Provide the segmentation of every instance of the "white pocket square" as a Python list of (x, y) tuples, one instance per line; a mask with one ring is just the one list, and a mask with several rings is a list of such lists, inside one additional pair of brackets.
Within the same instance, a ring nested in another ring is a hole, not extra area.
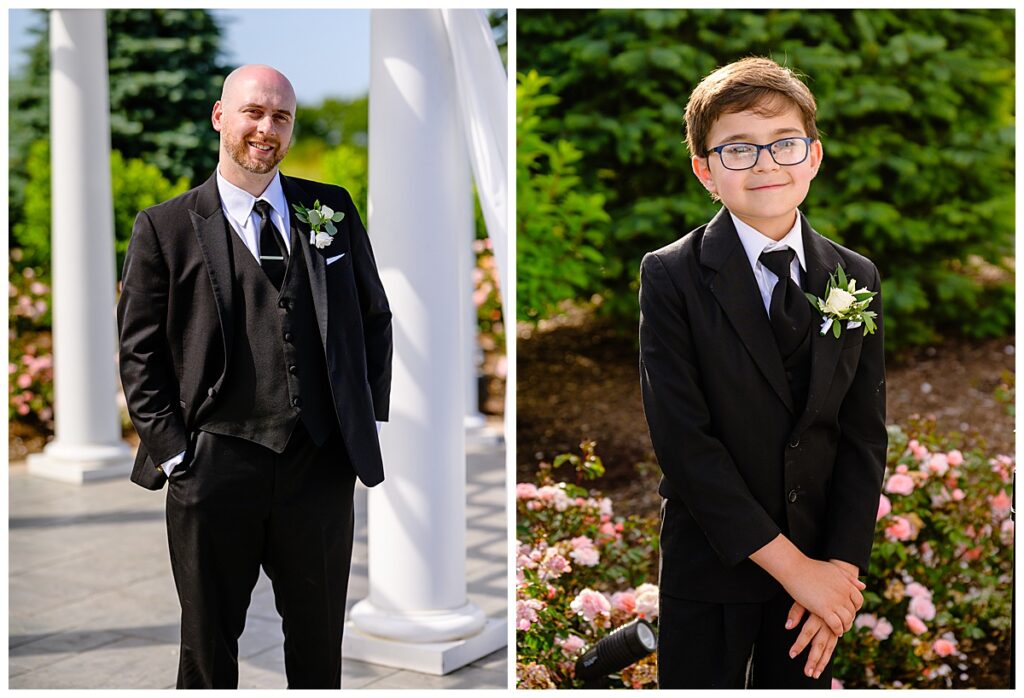
[(326, 259), (326, 264), (329, 265), (339, 260), (344, 257), (346, 253), (342, 253), (342, 254), (332, 257)]

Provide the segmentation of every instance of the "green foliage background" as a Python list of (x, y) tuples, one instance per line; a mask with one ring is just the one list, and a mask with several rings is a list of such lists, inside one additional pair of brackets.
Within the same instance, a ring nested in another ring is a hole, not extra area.
[[(570, 245), (604, 234), (600, 250), (605, 262), (589, 266), (587, 284), (555, 293), (582, 300), (598, 292), (605, 298), (602, 307), (621, 318), (624, 330), (635, 327), (638, 264), (643, 253), (662, 246), (709, 220), (717, 208), (691, 172), (682, 119), (688, 95), (704, 75), (718, 66), (749, 55), (766, 55), (804, 74), (817, 98), (825, 161), (802, 208), (819, 232), (870, 257), (882, 271), (888, 347), (928, 342), (948, 333), (979, 337), (1007, 334), (1013, 328), (1014, 142), (1014, 16), (1011, 10), (613, 10), (587, 11), (525, 10), (518, 13), (518, 70), (552, 78), (547, 90), (560, 100), (542, 106), (525, 158), (544, 151), (538, 143), (566, 142), (583, 154), (574, 164), (578, 194), (603, 194), (610, 220), (595, 231), (592, 223), (569, 235)], [(524, 230), (522, 220), (536, 214), (519, 199), (518, 249), (542, 242), (554, 229)], [(519, 290), (545, 283), (520, 256)]]

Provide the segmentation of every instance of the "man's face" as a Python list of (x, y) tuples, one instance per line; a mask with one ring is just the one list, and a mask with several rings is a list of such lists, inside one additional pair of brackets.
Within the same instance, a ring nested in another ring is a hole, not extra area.
[[(730, 211), (749, 225), (769, 236), (784, 235), (793, 225), (796, 209), (806, 197), (810, 183), (817, 173), (823, 155), (820, 141), (813, 141), (807, 159), (796, 165), (783, 166), (776, 163), (768, 151), (762, 148), (754, 167), (743, 170), (730, 170), (724, 166), (718, 153), (711, 152), (706, 158), (694, 157), (692, 163), (694, 172), (708, 190), (719, 197)], [(793, 105), (774, 116), (765, 116), (751, 110), (724, 114), (717, 119), (708, 135), (707, 148), (738, 142), (766, 145), (789, 136), (806, 136), (799, 110)]]
[(242, 169), (255, 174), (271, 173), (284, 158), (290, 145), (295, 108), (295, 99), (289, 84), (270, 73), (254, 71), (236, 79), (214, 107), (212, 117), (214, 129), (220, 132), (222, 150)]

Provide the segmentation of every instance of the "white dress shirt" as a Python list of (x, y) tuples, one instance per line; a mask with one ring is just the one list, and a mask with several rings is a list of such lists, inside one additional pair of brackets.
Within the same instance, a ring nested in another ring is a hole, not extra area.
[(772, 292), (779, 277), (759, 261), (760, 255), (766, 251), (770, 252), (791, 247), (796, 253), (791, 265), (791, 277), (802, 287), (802, 275), (806, 267), (801, 228), (801, 218), (797, 213), (793, 226), (787, 234), (777, 242), (740, 220), (730, 211), (733, 222), (752, 268), (767, 314), (769, 310)]
[[(257, 200), (266, 200), (271, 206), (270, 218), (272, 222), (283, 235), (284, 244), (290, 255), (290, 215), (278, 172), (262, 194), (257, 197), (227, 181), (221, 174), (218, 167), (216, 175), (219, 195), (226, 218), (234, 231), (259, 263), (260, 259), (259, 245), (261, 218), (253, 208)], [(185, 450), (159, 466), (168, 477), (184, 459)], [(377, 422), (377, 432), (380, 433), (382, 422)]]

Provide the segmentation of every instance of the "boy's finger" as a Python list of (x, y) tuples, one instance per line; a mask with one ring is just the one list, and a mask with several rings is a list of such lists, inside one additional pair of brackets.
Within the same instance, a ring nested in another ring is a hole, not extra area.
[(823, 636), (823, 633), (819, 633), (812, 643), (808, 658), (804, 672), (806, 676), (811, 677), (813, 676), (820, 658), (824, 650), (827, 643)]
[(787, 620), (785, 625), (786, 629), (792, 629), (797, 626), (804, 614), (805, 608), (798, 602), (794, 602), (789, 611), (787, 616)]
[(814, 616), (809, 616), (796, 640), (789, 650), (789, 656), (794, 659), (804, 650), (819, 630), (824, 627), (822, 622)]
[(832, 635), (814, 671), (814, 678), (819, 678), (821, 673), (825, 670), (837, 644), (838, 638)]

